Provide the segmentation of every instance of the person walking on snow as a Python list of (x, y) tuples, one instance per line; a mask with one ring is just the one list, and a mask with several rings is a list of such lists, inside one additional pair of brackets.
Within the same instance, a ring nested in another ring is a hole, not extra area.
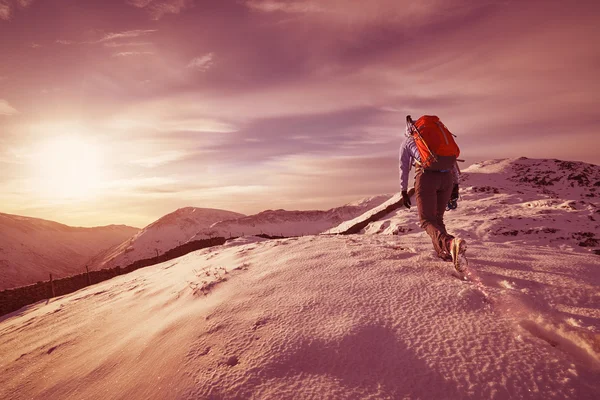
[[(446, 208), (452, 198), (454, 202), (458, 197), (458, 169), (456, 165), (456, 157), (451, 158), (442, 156), (434, 157), (436, 162), (432, 163), (428, 168), (424, 168), (420, 152), (415, 139), (423, 139), (409, 115), (407, 117), (407, 126), (404, 140), (400, 147), (399, 162), (399, 168), (402, 203), (406, 208), (410, 209), (412, 204), (407, 191), (409, 172), (413, 164), (415, 165), (415, 197), (421, 226), (432, 239), (433, 246), (438, 256), (445, 261), (452, 261), (457, 271), (463, 273), (458, 257), (466, 252), (466, 240), (456, 238), (447, 232), (443, 219)], [(438, 119), (437, 124), (444, 127)]]

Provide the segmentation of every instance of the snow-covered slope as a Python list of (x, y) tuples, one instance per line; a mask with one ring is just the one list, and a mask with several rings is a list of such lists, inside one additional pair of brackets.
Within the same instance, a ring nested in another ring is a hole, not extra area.
[(241, 218), (215, 223), (208, 229), (201, 231), (190, 240), (196, 240), (205, 239), (209, 237), (235, 237), (262, 234), (287, 237), (317, 234), (345, 221), (356, 217), (386, 201), (392, 195), (380, 195), (367, 198), (325, 211), (303, 211), (269, 210), (253, 215)]
[(359, 235), (351, 236), (317, 236), (251, 243), (237, 242), (192, 253), (177, 259), (127, 274), (46, 303), (42, 302), (0, 322), (0, 398), (21, 399), (121, 398), (134, 399), (566, 399), (595, 400), (600, 389), (600, 310), (598, 261), (593, 254), (527, 245), (527, 251), (515, 251), (516, 245), (487, 246), (484, 242), (472, 243), (481, 269), (481, 286), (466, 284), (451, 276), (448, 264), (437, 261), (428, 254), (429, 245), (421, 240), (387, 235)]
[[(586, 163), (555, 160), (522, 159), (493, 160), (475, 164), (464, 170), (461, 177), (459, 206), (457, 210), (446, 212), (445, 221), (449, 232), (468, 239), (472, 237), (480, 240), (497, 242), (533, 243), (564, 248), (578, 248), (585, 251), (600, 253), (600, 167)], [(401, 208), (364, 228), (363, 233), (408, 234), (428, 240), (426, 235), (419, 226), (417, 211), (414, 207), (410, 210)], [(367, 218), (374, 212), (370, 211), (357, 218), (354, 222)], [(349, 223), (344, 223), (338, 229), (342, 229)]]
[(97, 253), (116, 244), (137, 233), (139, 229), (121, 225), (113, 225), (102, 227), (87, 228), (73, 227), (50, 221), (40, 219), (0, 213), (0, 290), (13, 287), (31, 284), (41, 280), (48, 280), (50, 272), (56, 278), (84, 272), (86, 262)]
[(219, 221), (243, 217), (243, 214), (223, 210), (203, 208), (185, 207), (164, 216), (144, 228), (134, 236), (116, 246), (95, 256), (90, 262), (93, 269), (108, 268), (119, 266), (126, 266), (135, 261), (154, 257), (178, 246), (186, 242), (198, 232)]

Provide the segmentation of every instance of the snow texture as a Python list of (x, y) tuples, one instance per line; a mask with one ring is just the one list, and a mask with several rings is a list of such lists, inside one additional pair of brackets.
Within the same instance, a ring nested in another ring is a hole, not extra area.
[(0, 290), (36, 283), (37, 281), (48, 280), (50, 272), (56, 278), (85, 272), (85, 266), (89, 259), (98, 253), (119, 243), (138, 232), (138, 229), (122, 225), (112, 225), (103, 227), (87, 228), (73, 227), (50, 221), (40, 219), (0, 213)]
[[(518, 160), (497, 160), (472, 166), (463, 174), (459, 209), (447, 214), (448, 229), (468, 240), (470, 284), (453, 277), (451, 264), (435, 258), (429, 238), (416, 225), (415, 210), (400, 209), (365, 228), (362, 235), (322, 235), (273, 240), (245, 237), (109, 280), (68, 295), (32, 305), (0, 319), (0, 398), (21, 399), (117, 398), (148, 399), (596, 399), (600, 390), (600, 263), (595, 246), (581, 245), (582, 238), (596, 240), (599, 230), (594, 197), (599, 167), (575, 162), (570, 168), (550, 160)], [(551, 186), (538, 184), (542, 176), (561, 177)], [(583, 178), (568, 178), (587, 169), (588, 184)]]

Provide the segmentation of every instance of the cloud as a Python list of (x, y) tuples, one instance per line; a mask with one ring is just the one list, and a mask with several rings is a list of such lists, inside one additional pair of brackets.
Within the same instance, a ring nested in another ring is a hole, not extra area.
[(59, 39), (61, 40), (56, 40), (55, 43), (63, 45), (70, 45), (76, 43), (73, 41), (69, 40), (65, 40)]
[(169, 185), (174, 184), (179, 181), (176, 179), (165, 177), (158, 177), (144, 177), (125, 179), (121, 179), (113, 180), (104, 184), (106, 187), (112, 189), (132, 189), (152, 187), (157, 187)]
[(169, 151), (153, 156), (141, 159), (131, 161), (132, 164), (136, 164), (146, 168), (153, 168), (177, 161), (182, 160), (190, 154), (185, 152), (176, 150), (174, 151)]
[(11, 6), (10, 4), (6, 2), (0, 1), (0, 19), (5, 20), (6, 20), (10, 19), (11, 15)]
[(13, 115), (18, 114), (18, 111), (9, 104), (6, 100), (0, 99), (0, 116), (9, 116)]
[(152, 19), (157, 20), (168, 14), (179, 14), (183, 10), (191, 6), (194, 2), (194, 0), (127, 0), (127, 4), (131, 5), (135, 7), (144, 9), (148, 11)]
[(389, 23), (407, 28), (417, 25), (429, 24), (434, 21), (445, 20), (465, 15), (485, 7), (502, 3), (498, 0), (483, 0), (476, 2), (468, 0), (375, 0), (368, 2), (350, 2), (346, 0), (247, 0), (245, 4), (249, 9), (264, 13), (305, 15), (309, 17), (316, 17), (328, 25), (335, 24), (351, 29), (359, 25), (369, 24), (381, 26), (381, 24)]
[(142, 52), (132, 51), (128, 51), (130, 52), (119, 52), (112, 55), (114, 57), (125, 57), (143, 55), (153, 55), (156, 53), (148, 51)]
[(300, 13), (317, 12), (324, 12), (325, 9), (313, 1), (297, 1), (287, 2), (275, 0), (251, 0), (246, 3), (247, 7), (255, 11), (268, 12)]
[(154, 44), (151, 42), (106, 42), (102, 44), (106, 47), (112, 48), (121, 47), (129, 47), (146, 46)]
[(214, 53), (211, 52), (203, 56), (194, 58), (195, 59), (191, 60), (187, 67), (187, 68), (196, 69), (204, 72), (211, 68), (214, 63), (213, 58), (214, 60)]
[(15, 6), (22, 8), (27, 8), (32, 4), (34, 0), (0, 0), (0, 20), (9, 20), (12, 16), (13, 11)]
[(132, 30), (128, 31), (113, 33), (109, 33), (96, 42), (99, 43), (106, 42), (114, 40), (130, 38), (134, 38), (147, 35), (155, 32), (158, 30)]

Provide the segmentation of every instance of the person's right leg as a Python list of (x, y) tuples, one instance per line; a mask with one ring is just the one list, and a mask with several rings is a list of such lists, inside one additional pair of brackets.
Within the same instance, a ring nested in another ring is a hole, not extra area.
[(438, 224), (438, 197), (437, 193), (442, 182), (442, 176), (437, 173), (421, 173), (416, 175), (415, 184), (415, 194), (421, 226), (428, 234), (431, 237), (433, 246), (437, 254), (441, 258), (447, 258), (448, 253), (446, 243), (448, 235), (445, 232)]

